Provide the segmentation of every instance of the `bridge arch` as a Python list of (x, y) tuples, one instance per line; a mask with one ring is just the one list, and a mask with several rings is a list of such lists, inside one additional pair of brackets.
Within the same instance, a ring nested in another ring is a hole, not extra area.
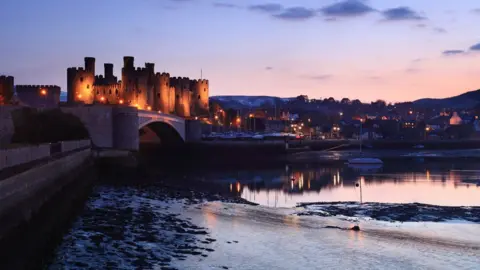
[(161, 143), (168, 146), (172, 146), (184, 143), (186, 138), (185, 129), (185, 119), (172, 115), (149, 111), (144, 111), (138, 110), (139, 123), (138, 128), (140, 132), (140, 137), (145, 134), (154, 133), (159, 138)]

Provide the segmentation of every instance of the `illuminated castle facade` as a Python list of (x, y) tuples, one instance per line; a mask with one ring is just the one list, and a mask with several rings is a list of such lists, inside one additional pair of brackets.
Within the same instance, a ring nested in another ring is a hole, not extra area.
[(95, 70), (95, 58), (85, 57), (85, 68), (67, 68), (67, 93), (69, 103), (78, 103), (91, 104), (95, 103), (114, 104), (120, 104), (132, 106), (145, 110), (153, 110), (165, 113), (175, 114), (182, 117), (203, 116), (208, 116), (209, 104), (209, 84), (208, 80), (194, 80), (184, 77), (172, 77), (167, 73), (155, 73), (154, 67), (154, 63), (145, 63), (145, 67), (134, 67), (134, 57), (126, 56), (124, 59), (124, 64), (122, 69), (121, 80), (113, 75), (113, 64), (108, 63), (104, 64), (104, 75), (96, 75)]

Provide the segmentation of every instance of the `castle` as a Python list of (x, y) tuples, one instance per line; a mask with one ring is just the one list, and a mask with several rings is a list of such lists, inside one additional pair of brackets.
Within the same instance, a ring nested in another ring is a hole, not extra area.
[(194, 80), (184, 77), (170, 77), (170, 73), (155, 73), (153, 63), (146, 63), (144, 68), (134, 66), (134, 57), (124, 56), (121, 81), (113, 75), (113, 64), (104, 63), (104, 75), (95, 75), (95, 58), (85, 57), (85, 68), (67, 68), (67, 103), (78, 103), (91, 104), (95, 103), (114, 104), (122, 104), (132, 106), (145, 110), (152, 110), (176, 115), (187, 118), (208, 116), (209, 106), (209, 80)]

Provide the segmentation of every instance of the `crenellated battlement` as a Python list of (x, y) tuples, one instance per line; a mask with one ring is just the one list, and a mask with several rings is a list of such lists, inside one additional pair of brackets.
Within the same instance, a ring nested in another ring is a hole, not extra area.
[(158, 72), (154, 75), (157, 77), (166, 77), (170, 78), (170, 74), (165, 72), (159, 73), (161, 72)]
[(0, 83), (9, 82), (13, 82), (14, 78), (15, 77), (11, 76), (1, 75), (0, 78)]
[(71, 68), (67, 68), (67, 72), (82, 72), (86, 70), (82, 67), (69, 67)]
[(16, 85), (15, 88), (17, 92), (24, 91), (36, 91), (44, 89), (50, 91), (59, 91), (61, 90), (60, 86), (54, 85)]

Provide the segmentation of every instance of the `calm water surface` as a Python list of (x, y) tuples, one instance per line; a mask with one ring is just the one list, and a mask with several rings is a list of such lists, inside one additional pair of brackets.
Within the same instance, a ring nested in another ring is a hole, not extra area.
[(421, 203), (445, 206), (480, 206), (480, 164), (447, 162), (439, 163), (415, 163), (387, 162), (382, 168), (365, 169), (351, 168), (341, 164), (326, 166), (317, 165), (313, 166), (287, 166), (275, 170), (261, 171), (243, 171), (228, 175), (218, 176), (218, 181), (227, 182), (232, 193), (238, 193), (243, 198), (269, 207), (292, 207), (304, 202), (329, 202), (354, 201), (392, 203)]
[[(165, 269), (252, 269), (480, 269), (480, 224), (464, 222), (389, 222), (366, 219), (355, 219), (336, 217), (302, 216), (297, 214), (303, 209), (292, 207), (301, 202), (360, 201), (360, 187), (363, 202), (405, 203), (417, 202), (440, 205), (480, 206), (480, 162), (406, 162), (386, 162), (382, 168), (363, 171), (340, 164), (325, 166), (321, 165), (283, 166), (267, 170), (187, 172), (178, 181), (214, 184), (217, 188), (258, 203), (262, 206), (199, 201), (193, 204), (186, 204), (184, 200), (168, 199), (163, 191), (154, 186), (141, 187), (97, 186), (85, 207), (85, 211), (76, 221), (55, 254), (55, 259), (48, 269)], [(354, 224), (360, 224), (362, 232), (344, 230)]]

